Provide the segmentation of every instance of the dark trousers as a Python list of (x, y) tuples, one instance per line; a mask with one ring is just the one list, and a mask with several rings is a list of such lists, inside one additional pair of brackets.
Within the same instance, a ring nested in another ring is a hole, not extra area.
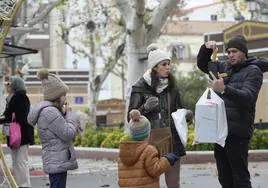
[(62, 172), (64, 173), (59, 173), (49, 174), (50, 186), (50, 188), (66, 188), (67, 174), (67, 172)]
[(219, 179), (219, 181), (222, 186), (222, 188), (252, 188), (250, 180), (250, 174), (248, 170), (248, 153), (249, 139), (242, 139), (234, 137), (230, 137), (228, 136), (226, 140), (226, 143), (224, 148), (217, 144), (215, 144), (214, 153), (216, 161)]

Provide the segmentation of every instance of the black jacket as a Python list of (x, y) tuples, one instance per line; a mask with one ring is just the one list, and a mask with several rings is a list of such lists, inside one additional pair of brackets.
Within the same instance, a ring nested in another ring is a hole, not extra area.
[(224, 94), (219, 94), (225, 102), (226, 111), (228, 126), (228, 135), (237, 137), (242, 138), (251, 138), (253, 131), (253, 127), (255, 115), (255, 108), (258, 95), (260, 89), (262, 84), (263, 77), (262, 72), (268, 71), (268, 64), (267, 60), (254, 57), (249, 58), (241, 64), (237, 66), (229, 66), (226, 61), (219, 62), (211, 62), (210, 58), (212, 53), (212, 49), (207, 49), (204, 44), (200, 49), (197, 59), (197, 65), (199, 69), (206, 73), (212, 71), (216, 75), (218, 71), (224, 79), (225, 87), (226, 85)]
[[(160, 93), (156, 93), (152, 88), (152, 87), (148, 85), (143, 77), (138, 80), (138, 82), (132, 86), (129, 108), (128, 106), (128, 113), (133, 109), (139, 109), (143, 115), (147, 117), (151, 124), (152, 129), (155, 128), (168, 127), (170, 122), (170, 126), (172, 134), (173, 151), (176, 155), (181, 156), (185, 155), (185, 149), (181, 142), (176, 130), (173, 120), (171, 116), (171, 113), (182, 107), (179, 91), (177, 87), (175, 87), (175, 83), (171, 84), (164, 91)], [(151, 96), (158, 97), (159, 101), (159, 108), (153, 112), (147, 113), (143, 110), (142, 106), (145, 102)], [(168, 92), (170, 97), (170, 111), (169, 113), (168, 106)]]
[[(16, 117), (16, 121), (21, 125), (21, 130), (22, 138), (21, 145), (23, 145), (30, 144), (30, 145), (34, 144), (34, 127), (27, 123), (27, 118), (30, 108), (30, 102), (28, 97), (24, 91), (19, 91), (14, 93), (14, 94), (7, 105), (5, 110), (4, 115), (5, 118), (0, 120), (0, 124), (6, 123), (10, 123), (12, 120), (12, 113), (14, 112)], [(9, 147), (9, 138), (8, 136), (7, 143)]]

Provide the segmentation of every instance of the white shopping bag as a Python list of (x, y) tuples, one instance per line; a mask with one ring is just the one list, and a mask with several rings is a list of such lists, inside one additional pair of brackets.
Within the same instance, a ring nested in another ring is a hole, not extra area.
[(175, 126), (178, 134), (180, 138), (183, 145), (186, 146), (187, 142), (188, 127), (187, 126), (186, 118), (185, 118), (187, 111), (186, 109), (178, 109), (177, 111), (172, 113), (171, 115), (174, 121)]
[(194, 143), (216, 143), (224, 147), (226, 138), (228, 134), (228, 131), (226, 114), (224, 101), (210, 88), (207, 88), (196, 104), (195, 113), (195, 128)]

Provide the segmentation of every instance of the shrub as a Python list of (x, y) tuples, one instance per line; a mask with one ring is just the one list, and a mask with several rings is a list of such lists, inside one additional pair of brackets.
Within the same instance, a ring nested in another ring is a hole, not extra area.
[[(124, 134), (124, 129), (122, 128), (115, 127), (113, 128), (100, 128), (97, 130), (93, 128), (87, 128), (84, 133), (84, 136), (82, 137), (79, 135), (75, 138), (74, 143), (75, 146), (90, 147), (97, 147), (114, 148), (118, 148), (120, 142), (123, 141), (130, 141), (131, 137), (127, 135)], [(268, 147), (268, 130), (255, 130), (249, 147), (251, 149), (267, 149)], [(197, 144), (193, 145), (194, 133), (194, 127), (191, 125), (189, 125), (188, 134), (188, 138), (186, 150), (189, 151), (196, 151), (213, 150), (214, 144)], [(37, 130), (35, 130), (35, 142), (36, 144), (40, 144)], [(6, 143), (6, 137), (1, 135), (3, 134), (1, 132), (0, 134), (2, 143)]]

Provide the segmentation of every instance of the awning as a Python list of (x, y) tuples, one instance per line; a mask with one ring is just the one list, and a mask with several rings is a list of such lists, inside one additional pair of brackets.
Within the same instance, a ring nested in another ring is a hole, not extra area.
[(29, 54), (36, 53), (38, 53), (38, 50), (24, 47), (13, 45), (5, 43), (3, 47), (2, 52), (0, 54), (0, 58), (5, 58), (17, 56)]

